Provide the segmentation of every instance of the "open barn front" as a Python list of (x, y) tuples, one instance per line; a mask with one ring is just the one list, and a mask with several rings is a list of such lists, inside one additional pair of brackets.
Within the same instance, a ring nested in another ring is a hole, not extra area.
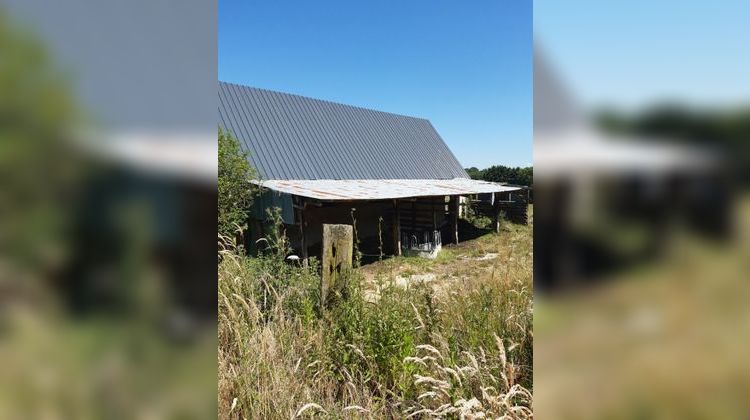
[(304, 205), (304, 213), (299, 209), (297, 214), (302, 217), (293, 225), (287, 225), (287, 233), (293, 248), (300, 251), (303, 256), (321, 256), (322, 228), (323, 224), (345, 224), (353, 226), (358, 249), (364, 261), (376, 259), (382, 256), (407, 254), (413, 252), (436, 253), (442, 244), (442, 238), (450, 238), (455, 226), (450, 224), (455, 210), (450, 209), (449, 200), (441, 196), (372, 201), (326, 202)]
[[(474, 211), (493, 220), (493, 228), (499, 228), (501, 217), (517, 223), (526, 223), (527, 191), (519, 187), (462, 179), (458, 180), (423, 180), (321, 181), (280, 181), (259, 183), (265, 190), (256, 206), (252, 243), (258, 240), (269, 227), (266, 216), (269, 208), (278, 207), (285, 235), (294, 253), (302, 259), (322, 256), (323, 224), (341, 224), (353, 226), (354, 238), (359, 256), (363, 262), (373, 261), (386, 256), (401, 255), (435, 258), (445, 244), (457, 244), (471, 235), (462, 233), (460, 220), (463, 206), (473, 205)], [(511, 207), (516, 210), (508, 212)]]

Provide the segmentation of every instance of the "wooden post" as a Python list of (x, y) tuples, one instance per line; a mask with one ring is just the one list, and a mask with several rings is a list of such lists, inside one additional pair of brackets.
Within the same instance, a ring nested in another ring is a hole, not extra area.
[(459, 202), (459, 196), (450, 196), (449, 208), (451, 231), (451, 239), (453, 243), (457, 244), (459, 243), (458, 230), (458, 224)]
[(394, 206), (393, 236), (394, 251), (394, 255), (401, 256), (401, 237), (400, 214), (400, 210), (398, 200), (393, 200)]
[(437, 222), (435, 206), (434, 204), (431, 204), (432, 215), (433, 225), (433, 231), (437, 230)]
[(411, 206), (412, 218), (410, 230), (413, 231), (411, 232), (416, 231), (416, 201), (412, 201)]
[(300, 235), (301, 257), (303, 260), (303, 264), (307, 264), (308, 253), (307, 250), (306, 232), (305, 227), (305, 215), (306, 207), (307, 203), (301, 198), (302, 203), (301, 205), (301, 209), (299, 209), (299, 215)]
[(496, 234), (501, 232), (501, 211), (499, 203), (497, 203), (493, 206), (494, 212), (494, 218)]
[(263, 237), (263, 226), (262, 222), (258, 219), (252, 218), (251, 225), (251, 231), (249, 249), (250, 253), (254, 255), (258, 253), (259, 249), (258, 245), (256, 241)]
[(331, 224), (323, 224), (323, 231), (322, 272), (321, 283), (321, 307), (325, 307), (330, 297), (330, 293), (343, 286), (342, 281), (346, 281), (352, 268), (353, 238), (353, 229), (351, 225)]

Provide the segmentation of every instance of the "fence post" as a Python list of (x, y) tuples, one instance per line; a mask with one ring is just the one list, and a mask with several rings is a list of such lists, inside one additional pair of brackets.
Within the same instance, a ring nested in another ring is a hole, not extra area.
[(352, 268), (353, 240), (353, 228), (351, 225), (335, 224), (323, 224), (322, 276), (321, 279), (321, 307), (325, 307), (330, 295), (335, 289), (339, 289), (343, 286), (342, 281), (346, 281)]

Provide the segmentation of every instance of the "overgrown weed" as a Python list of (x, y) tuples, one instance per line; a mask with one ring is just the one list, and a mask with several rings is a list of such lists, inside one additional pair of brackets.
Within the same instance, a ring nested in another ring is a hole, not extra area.
[(268, 248), (257, 257), (246, 257), (240, 248), (223, 249), (219, 272), (219, 413), (221, 418), (291, 418), (320, 414), (330, 417), (414, 418), (480, 416), (530, 418), (532, 379), (532, 299), (530, 266), (510, 265), (501, 277), (502, 269), (478, 273), (445, 293), (439, 293), (428, 284), (421, 283), (400, 287), (391, 278), (380, 281), (377, 299), (366, 299), (366, 285), (360, 270), (354, 270), (345, 283), (342, 299), (326, 309), (320, 307), (318, 263), (312, 258), (307, 266), (286, 260), (289, 251), (280, 229), (274, 229), (280, 236), (267, 238)]

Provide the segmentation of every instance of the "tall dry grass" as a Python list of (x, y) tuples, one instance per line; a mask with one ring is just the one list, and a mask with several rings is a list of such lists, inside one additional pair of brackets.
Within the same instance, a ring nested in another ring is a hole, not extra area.
[[(307, 268), (284, 261), (286, 250), (283, 238), (269, 238), (269, 250), (261, 257), (247, 257), (238, 249), (222, 250), (219, 271), (219, 414), (221, 418), (292, 418), (319, 415), (337, 418), (428, 418), (437, 417), (476, 418), (483, 417), (530, 418), (532, 397), (532, 303), (530, 253), (531, 232), (529, 227), (520, 227), (523, 239), (512, 244), (493, 270), (480, 270), (442, 292), (425, 283), (399, 288), (391, 278), (381, 278), (378, 299), (366, 301), (361, 274), (356, 270), (333, 306), (324, 310), (318, 306), (318, 267), (314, 259)], [(498, 237), (497, 245), (506, 243)]]

